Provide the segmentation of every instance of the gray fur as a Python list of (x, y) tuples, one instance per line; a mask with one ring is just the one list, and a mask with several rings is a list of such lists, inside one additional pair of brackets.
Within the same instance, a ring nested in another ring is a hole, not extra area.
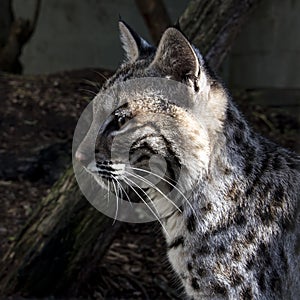
[[(144, 49), (139, 49), (129, 30), (121, 22), (121, 38), (130, 57), (106, 84), (104, 89), (133, 78), (150, 77), (162, 77), (176, 80), (185, 83), (194, 90), (194, 95), (188, 95), (192, 107), (201, 106), (196, 120), (185, 108), (178, 105), (160, 105), (151, 102), (151, 95), (135, 101), (128, 99), (130, 105), (126, 112), (135, 114), (137, 127), (144, 125), (141, 129), (136, 129), (136, 135), (140, 136), (147, 131), (152, 137), (146, 138), (149, 147), (163, 156), (169, 157), (174, 166), (180, 164), (185, 175), (186, 183), (194, 187), (190, 200), (192, 207), (183, 201), (182, 213), (176, 211), (162, 221), (168, 233), (166, 236), (169, 260), (180, 279), (189, 297), (195, 299), (300, 299), (300, 274), (299, 253), (300, 249), (299, 222), (300, 158), (295, 154), (278, 146), (255, 133), (249, 126), (222, 85), (207, 69), (201, 56), (177, 29), (171, 28), (164, 33), (156, 53), (154, 49), (147, 46), (147, 55), (139, 55)], [(101, 152), (95, 155), (100, 163), (107, 162), (113, 169), (114, 163)], [(160, 208), (168, 204), (159, 201), (153, 192), (153, 198)], [(99, 146), (107, 143), (107, 135), (99, 138)], [(138, 154), (146, 153), (142, 144), (137, 144)], [(155, 116), (157, 111), (164, 113), (164, 120)], [(147, 122), (154, 124), (155, 128), (146, 126)], [(160, 137), (153, 138), (157, 132), (159, 128)], [(126, 128), (122, 130), (122, 135), (127, 135)], [(120, 128), (114, 128), (115, 135)]]

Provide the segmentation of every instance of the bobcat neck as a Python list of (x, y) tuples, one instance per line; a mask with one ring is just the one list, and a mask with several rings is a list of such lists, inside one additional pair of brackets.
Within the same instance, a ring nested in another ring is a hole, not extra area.
[(294, 215), (296, 203), (288, 199), (288, 189), (293, 187), (286, 186), (269, 172), (275, 168), (288, 166), (289, 152), (283, 149), (278, 150), (274, 145), (253, 134), (235, 107), (230, 105), (227, 114), (227, 123), (224, 128), (225, 134), (221, 134), (211, 158), (210, 168), (207, 175), (195, 190), (190, 199), (191, 206), (184, 202), (183, 207), (183, 213), (176, 212), (170, 217), (165, 219), (165, 227), (169, 234), (166, 238), (168, 246), (168, 255), (170, 261), (185, 287), (187, 294), (195, 299), (256, 299), (279, 299), (285, 295), (291, 295), (287, 284), (280, 275), (285, 274), (286, 278), (292, 279), (293, 273), (299, 271), (299, 266), (296, 261), (294, 267), (289, 266), (289, 261), (293, 256), (293, 251), (289, 248), (296, 245), (293, 236), (294, 227), (290, 221), (294, 218), (293, 213), (286, 208), (294, 206)]

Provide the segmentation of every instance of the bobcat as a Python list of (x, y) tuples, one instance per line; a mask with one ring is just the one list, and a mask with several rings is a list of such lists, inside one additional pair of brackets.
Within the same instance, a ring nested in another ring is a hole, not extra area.
[[(152, 92), (145, 90), (126, 99), (126, 105), (121, 105), (100, 124), (94, 151), (94, 160), (88, 155), (89, 141), (85, 138), (74, 155), (95, 178), (104, 177), (107, 185), (122, 185), (122, 189), (130, 195), (135, 194), (145, 203), (153, 202), (159, 210), (168, 212), (159, 220), (164, 229), (169, 261), (180, 279), (189, 298), (194, 299), (300, 299), (300, 256), (299, 221), (300, 158), (293, 153), (276, 145), (254, 132), (249, 126), (218, 79), (208, 68), (201, 54), (186, 38), (178, 28), (170, 27), (164, 32), (157, 49), (144, 40), (124, 22), (119, 21), (120, 36), (126, 56), (126, 60), (104, 86), (103, 90), (134, 79), (145, 78), (161, 78), (167, 82), (175, 81), (188, 87), (188, 92), (177, 102), (173, 102), (171, 89), (169, 96), (162, 92), (159, 85), (152, 87)], [(148, 166), (151, 155), (165, 157), (167, 174), (160, 176), (163, 183), (157, 188), (139, 175), (135, 175), (144, 183), (139, 186), (130, 176), (133, 169), (150, 173)], [(191, 192), (186, 196), (180, 193), (182, 202), (177, 207), (171, 199), (164, 197), (177, 179), (179, 169), (186, 185), (190, 185)], [(112, 158), (110, 152), (113, 141), (118, 136), (125, 137), (119, 147), (127, 147), (126, 143), (130, 144), (130, 164), (124, 162), (122, 157)]]

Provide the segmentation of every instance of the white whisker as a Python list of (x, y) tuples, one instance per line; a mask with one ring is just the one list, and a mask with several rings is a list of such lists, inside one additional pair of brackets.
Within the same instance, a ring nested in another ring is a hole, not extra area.
[(127, 171), (125, 171), (125, 172), (134, 177), (140, 180), (149, 185), (154, 189), (158, 191), (161, 195), (174, 205), (175, 208), (180, 212), (182, 212), (180, 208), (169, 198), (156, 186), (150, 181), (143, 177), (135, 173), (131, 173)]
[(99, 71), (94, 70), (92, 71), (101, 77), (106, 80), (108, 80), (108, 77), (104, 75), (104, 74), (99, 72)]
[(140, 189), (143, 193), (149, 200), (153, 206), (159, 218), (160, 218), (160, 215), (158, 210), (155, 205), (153, 201), (147, 193), (136, 183), (127, 177), (126, 178), (132, 182), (138, 189), (139, 187), (139, 191)]
[(100, 87), (99, 83), (95, 82), (92, 81), (87, 79), (83, 79), (83, 82), (91, 86), (100, 90), (101, 86)]
[(107, 183), (108, 187), (107, 200), (107, 207), (109, 205), (110, 199), (110, 183), (108, 180), (108, 185)]
[(130, 167), (126, 166), (129, 168), (133, 170), (135, 170), (147, 173), (157, 177), (162, 180), (164, 181), (178, 191), (180, 194), (188, 204), (189, 205), (191, 209), (198, 221), (200, 221), (199, 220), (195, 211), (192, 205), (185, 195), (184, 195), (182, 191), (177, 188), (177, 187), (167, 180), (161, 176), (157, 174), (144, 169), (134, 167)]
[(115, 224), (116, 218), (117, 220), (118, 210), (118, 206), (119, 202), (118, 199), (119, 201), (118, 196), (118, 191), (114, 182), (115, 181), (112, 181), (114, 188), (116, 196), (116, 211), (113, 224)]
[[(127, 198), (129, 203), (130, 203), (130, 204), (132, 208), (132, 203), (128, 194), (122, 185), (119, 181), (115, 176), (111, 175), (113, 178), (114, 179), (115, 179), (120, 188), (121, 191), (122, 189), (122, 194), (123, 196), (123, 192), (124, 192)], [(122, 199), (123, 199), (123, 198), (121, 195)]]
[(78, 90), (90, 93), (94, 95), (95, 97), (97, 94), (97, 93), (93, 91), (87, 89), (83, 89), (81, 88)]
[(169, 235), (165, 227), (162, 222), (159, 218), (151, 208), (148, 204), (139, 194), (134, 188), (128, 181), (128, 180), (134, 183), (135, 184), (134, 182), (127, 177), (125, 177), (123, 176), (122, 178), (131, 188), (136, 194), (143, 202), (147, 207), (150, 211), (156, 218), (162, 227), (163, 229), (166, 233), (169, 238)]

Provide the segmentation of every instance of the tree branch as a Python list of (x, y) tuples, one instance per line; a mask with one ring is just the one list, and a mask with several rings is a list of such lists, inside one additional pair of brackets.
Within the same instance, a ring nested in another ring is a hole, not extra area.
[(26, 42), (30, 39), (36, 28), (40, 13), (42, 0), (36, 0), (36, 4), (35, 7), (32, 22), (31, 20), (30, 25), (27, 40)]
[[(19, 58), (22, 52), (23, 47), (29, 40), (34, 32), (36, 28), (37, 23), (40, 11), (41, 4), (41, 0), (36, 0), (36, 3), (32, 22), (19, 18), (14, 20), (11, 24), (8, 35), (6, 41), (4, 45), (0, 50), (0, 70), (8, 72), (17, 73), (21, 73), (22, 67), (19, 61)], [(10, 5), (11, 13), (13, 15), (12, 9)], [(11, 6), (11, 0), (10, 3)]]

